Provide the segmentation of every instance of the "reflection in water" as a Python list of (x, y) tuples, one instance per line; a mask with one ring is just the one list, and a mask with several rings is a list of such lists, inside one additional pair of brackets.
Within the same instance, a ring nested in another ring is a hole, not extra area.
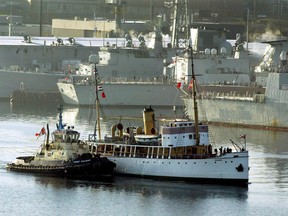
[(108, 181), (99, 179), (98, 181), (70, 180), (70, 179), (48, 177), (36, 177), (35, 182), (45, 186), (49, 186), (57, 188), (100, 188), (104, 190), (114, 191), (118, 193), (122, 192), (132, 194), (139, 194), (146, 197), (151, 196), (162, 196), (167, 198), (174, 199), (179, 196), (183, 198), (184, 197), (199, 197), (204, 198), (218, 195), (217, 196), (225, 198), (231, 198), (236, 196), (240, 199), (244, 200), (247, 199), (247, 194), (248, 188), (244, 187), (223, 186), (219, 185), (196, 184), (188, 182), (178, 181), (167, 181), (159, 180), (117, 176), (112, 179)]
[[(21, 211), (22, 215), (41, 210), (45, 211), (45, 215), (52, 215), (57, 208), (57, 215), (95, 215), (97, 211), (101, 215), (191, 215), (192, 210), (196, 215), (204, 213), (210, 215), (216, 212), (222, 215), (226, 212), (230, 214), (229, 210), (238, 208), (237, 204), (247, 202), (248, 196), (247, 188), (241, 188), (229, 186), (209, 185), (194, 184), (185, 182), (173, 181), (162, 181), (138, 178), (118, 177), (114, 178), (114, 181), (93, 181), (73, 180), (61, 178), (43, 177), (8, 172), (4, 173), (4, 179), (0, 179), (0, 188), (7, 204), (2, 208), (2, 212), (18, 215)], [(20, 207), (12, 208), (16, 201)], [(7, 182), (3, 188), (3, 180)], [(0, 204), (3, 204), (3, 198)]]
[(226, 142), (228, 144), (230, 137), (234, 136), (236, 140), (242, 134), (246, 134), (247, 140), (247, 148), (249, 149), (250, 159), (249, 161), (250, 165), (250, 178), (249, 182), (251, 182), (253, 188), (257, 183), (259, 187), (259, 185), (266, 184), (270, 190), (273, 188), (277, 187), (286, 188), (288, 192), (288, 155), (287, 136), (287, 132), (281, 131), (259, 130), (247, 128), (225, 127), (219, 127), (213, 126), (209, 128), (211, 129), (215, 139), (216, 143)]

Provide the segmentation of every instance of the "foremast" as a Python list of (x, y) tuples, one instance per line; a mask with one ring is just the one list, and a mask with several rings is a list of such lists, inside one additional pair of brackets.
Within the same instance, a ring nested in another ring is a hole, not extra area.
[(193, 104), (194, 112), (195, 130), (195, 135), (196, 145), (198, 146), (200, 142), (199, 135), (199, 124), (198, 109), (197, 100), (196, 81), (194, 68), (193, 53), (193, 49), (190, 45), (189, 47), (191, 54), (191, 60), (192, 76), (191, 75), (192, 83), (192, 90)]
[[(98, 77), (97, 68), (96, 64), (98, 63), (98, 56), (94, 54), (93, 54), (89, 56), (89, 62), (94, 64), (95, 88), (96, 98), (95, 102), (96, 110), (97, 119), (96, 120), (98, 136), (98, 139), (101, 140), (101, 135), (100, 118), (100, 104), (99, 97), (98, 92), (99, 94), (99, 88)], [(96, 126), (95, 124), (94, 133), (94, 138), (96, 141)]]

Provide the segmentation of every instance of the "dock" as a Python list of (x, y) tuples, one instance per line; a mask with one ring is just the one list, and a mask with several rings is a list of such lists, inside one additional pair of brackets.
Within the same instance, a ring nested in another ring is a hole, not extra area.
[(11, 103), (16, 107), (33, 107), (40, 104), (42, 105), (63, 104), (63, 99), (62, 101), (61, 94), (57, 91), (30, 91), (20, 90), (17, 90), (13, 91), (10, 97), (10, 103)]

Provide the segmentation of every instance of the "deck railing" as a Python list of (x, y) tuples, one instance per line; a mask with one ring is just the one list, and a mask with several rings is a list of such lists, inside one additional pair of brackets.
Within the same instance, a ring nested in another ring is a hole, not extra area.
[(190, 152), (188, 152), (188, 149), (184, 147), (174, 148), (176, 147), (151, 146), (137, 145), (122, 144), (106, 143), (97, 143), (91, 145), (95, 145), (94, 146), (95, 153), (103, 156), (124, 157), (140, 158), (173, 159), (200, 159), (212, 157), (216, 157), (216, 154), (193, 154)]

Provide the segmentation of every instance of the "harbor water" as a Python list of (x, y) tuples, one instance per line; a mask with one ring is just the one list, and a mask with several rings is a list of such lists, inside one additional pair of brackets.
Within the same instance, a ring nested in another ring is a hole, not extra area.
[[(51, 131), (55, 129), (58, 116), (57, 105), (25, 107), (14, 107), (8, 102), (0, 102), (0, 216), (35, 215), (78, 215), (84, 216), (89, 215), (169, 215), (240, 215), (263, 216), (268, 215), (287, 216), (288, 208), (288, 133), (283, 131), (256, 130), (245, 128), (211, 126), (212, 140), (219, 148), (230, 142), (230, 138), (237, 142), (240, 135), (246, 134), (248, 148), (250, 156), (250, 170), (249, 185), (245, 187), (238, 187), (222, 185), (205, 184), (180, 181), (167, 181), (155, 179), (148, 179), (125, 177), (115, 177), (110, 181), (99, 180), (89, 181), (47, 177), (37, 175), (14, 173), (5, 169), (5, 163), (14, 161), (15, 157), (33, 154), (43, 141), (44, 137), (36, 138), (35, 133), (39, 132), (48, 123)], [(142, 124), (141, 120), (143, 107), (135, 108), (126, 107), (122, 109), (108, 107), (104, 110), (106, 114), (102, 120), (102, 136), (109, 134), (111, 126), (115, 123), (121, 122), (125, 127)], [(76, 108), (64, 106), (63, 119), (67, 125), (74, 126), (85, 138), (94, 130), (95, 118), (94, 108)], [(178, 110), (154, 108), (156, 117), (160, 120), (182, 117), (182, 111)]]

